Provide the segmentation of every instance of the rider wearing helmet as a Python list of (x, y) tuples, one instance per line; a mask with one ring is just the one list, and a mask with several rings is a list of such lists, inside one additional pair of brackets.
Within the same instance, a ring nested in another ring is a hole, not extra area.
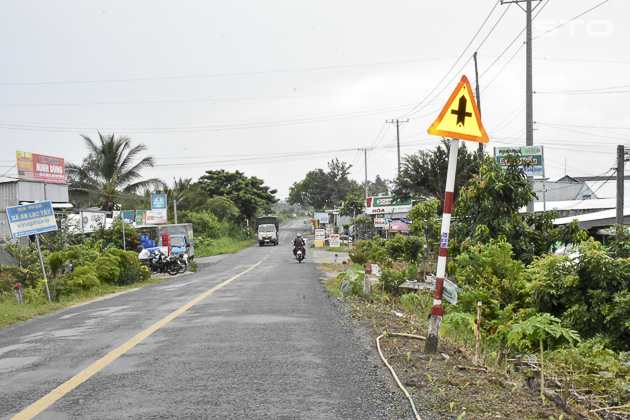
[(302, 238), (300, 233), (298, 233), (296, 238), (294, 239), (293, 243), (294, 247), (293, 251), (294, 257), (296, 257), (298, 248), (302, 248), (304, 258), (306, 258), (306, 255), (305, 240)]

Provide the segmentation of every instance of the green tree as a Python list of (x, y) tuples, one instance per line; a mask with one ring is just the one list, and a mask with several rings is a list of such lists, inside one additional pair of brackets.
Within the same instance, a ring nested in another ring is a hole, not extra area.
[(343, 206), (340, 211), (342, 216), (349, 216), (354, 217), (358, 215), (361, 215), (365, 206), (365, 200), (361, 197), (353, 195), (347, 196)]
[(562, 228), (555, 228), (552, 222), (557, 216), (557, 212), (553, 211), (542, 213), (522, 213), (521, 211), (535, 196), (525, 174), (519, 165), (520, 154), (513, 154), (507, 157), (508, 165), (505, 170), (492, 159), (485, 159), (478, 175), (474, 175), (468, 185), (460, 190), (459, 199), (453, 210), (454, 222), (451, 228), (452, 233), (451, 250), (455, 252), (461, 252), (463, 246), (479, 243), (487, 243), (491, 240), (502, 238), (511, 244), (517, 259), (527, 264), (535, 257), (547, 253), (558, 240), (562, 240), (566, 243), (578, 243), (585, 238), (585, 233), (573, 224)]
[[(420, 151), (415, 154), (404, 157), (400, 174), (395, 180), (392, 193), (397, 198), (406, 199), (437, 198), (442, 204), (444, 200), (450, 143), (444, 142), (433, 151)], [(478, 159), (475, 152), (470, 152), (463, 146), (458, 149), (458, 156), (455, 186), (456, 192), (467, 183), (478, 170)], [(456, 195), (454, 201), (458, 200)]]
[(389, 183), (390, 185), (390, 181), (382, 179), (379, 174), (377, 175), (374, 182), (368, 181), (368, 192), (370, 196), (388, 195), (390, 190)]
[(240, 214), (239, 210), (233, 202), (229, 198), (222, 196), (217, 196), (207, 200), (203, 207), (212, 213), (220, 220), (226, 220), (233, 221), (237, 219)]
[(140, 154), (147, 149), (144, 145), (132, 146), (130, 138), (125, 136), (105, 135), (99, 134), (99, 141), (95, 142), (87, 136), (82, 135), (89, 152), (81, 165), (66, 163), (66, 170), (71, 198), (80, 206), (98, 204), (102, 210), (113, 210), (121, 199), (120, 195), (128, 195), (136, 193), (142, 190), (160, 186), (162, 182), (157, 179), (142, 179), (141, 170), (153, 166), (153, 157), (146, 156), (141, 158)]
[(328, 163), (328, 173), (322, 169), (318, 169), (308, 172), (306, 176), (302, 181), (294, 183), (290, 189), (288, 200), (289, 204), (298, 204), (309, 207), (313, 207), (317, 210), (322, 210), (328, 208), (332, 208), (339, 205), (343, 202), (351, 195), (360, 196), (362, 191), (361, 186), (355, 181), (348, 178), (352, 165), (342, 162), (337, 159), (334, 159)]
[(232, 201), (242, 215), (248, 219), (252, 219), (264, 208), (278, 201), (275, 197), (276, 190), (264, 185), (264, 181), (254, 176), (248, 177), (239, 171), (233, 172), (228, 172), (224, 170), (209, 170), (199, 179), (198, 184), (208, 195), (211, 198), (219, 196), (225, 197)]

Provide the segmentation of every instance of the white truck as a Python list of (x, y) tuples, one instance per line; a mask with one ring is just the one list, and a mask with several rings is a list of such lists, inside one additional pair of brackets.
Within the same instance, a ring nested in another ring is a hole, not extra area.
[(258, 224), (257, 234), (258, 238), (259, 246), (264, 246), (265, 244), (269, 244), (278, 245), (278, 232), (276, 228), (275, 224)]

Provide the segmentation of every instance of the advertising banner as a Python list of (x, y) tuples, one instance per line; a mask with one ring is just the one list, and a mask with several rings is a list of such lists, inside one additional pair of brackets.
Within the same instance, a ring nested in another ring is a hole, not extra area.
[(135, 221), (136, 226), (145, 226), (146, 224), (146, 216), (147, 210), (136, 210), (136, 217)]
[(374, 226), (377, 227), (383, 228), (383, 227), (387, 226), (387, 219), (383, 216), (385, 215), (375, 215), (374, 220)]
[(494, 152), (496, 160), (502, 168), (507, 168), (507, 157), (509, 153), (519, 152), (521, 155), (520, 162), (531, 162), (532, 167), (526, 168), (522, 168), (527, 175), (532, 176), (544, 176), (544, 151), (543, 146), (527, 146), (523, 147), (495, 147)]
[(338, 234), (331, 234), (329, 237), (329, 246), (332, 247), (340, 247), (340, 235)]
[[(126, 224), (133, 224), (135, 220), (135, 211), (133, 210), (125, 210), (122, 212), (122, 216)], [(113, 219), (115, 220), (121, 217), (121, 212), (119, 211), (113, 211)]]
[(168, 222), (167, 217), (167, 199), (166, 194), (151, 194), (151, 208), (153, 212), (153, 224), (162, 224)]
[(64, 158), (53, 157), (26, 152), (16, 151), (17, 159), (18, 179), (55, 183), (66, 183), (65, 168)]
[(411, 210), (412, 206), (412, 199), (401, 201), (396, 200), (391, 196), (382, 196), (380, 197), (368, 197), (366, 201), (366, 214), (371, 215), (380, 214), (389, 215), (395, 213), (405, 213)]
[(56, 230), (58, 229), (54, 215), (51, 202), (47, 201), (43, 202), (11, 207), (7, 207), (7, 216), (9, 220), (10, 229), (14, 238), (40, 233)]
[(329, 217), (327, 212), (326, 214), (325, 212), (323, 213), (315, 213), (313, 218), (319, 221), (319, 223), (326, 223), (326, 225), (329, 221)]
[(315, 247), (323, 247), (326, 236), (326, 230), (324, 229), (315, 229)]

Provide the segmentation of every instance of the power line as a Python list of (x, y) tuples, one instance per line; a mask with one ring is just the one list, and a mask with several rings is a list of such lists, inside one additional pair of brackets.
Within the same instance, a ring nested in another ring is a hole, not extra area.
[(611, 0), (604, 0), (604, 1), (595, 6), (576, 16), (567, 21), (562, 23), (555, 27), (534, 37), (533, 39), (536, 39), (563, 26), (571, 22), (584, 15), (610, 1)]
[(223, 73), (195, 75), (181, 76), (170, 76), (154, 77), (134, 78), (106, 79), (75, 81), (57, 81), (35, 82), (22, 82), (0, 83), (0, 86), (40, 85), (57, 85), (80, 84), (103, 83), (118, 83), (127, 82), (150, 81), (190, 79), (223, 77), (244, 76), (279, 73), (302, 72), (350, 68), (376, 66), (438, 60), (449, 59), (453, 57), (435, 57), (433, 58), (423, 58), (408, 60), (404, 60), (385, 62), (357, 64), (353, 65), (329, 66), (316, 67), (292, 69), (283, 69), (260, 71), (245, 72)]

